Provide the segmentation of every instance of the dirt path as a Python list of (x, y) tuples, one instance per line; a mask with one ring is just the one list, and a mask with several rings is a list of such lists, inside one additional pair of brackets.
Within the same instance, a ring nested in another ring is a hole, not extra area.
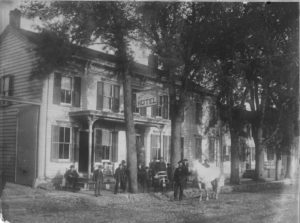
[(139, 223), (162, 222), (189, 222), (214, 223), (219, 222), (230, 223), (248, 222), (255, 223), (297, 223), (297, 193), (293, 190), (280, 191), (276, 190), (266, 192), (252, 193), (239, 193), (221, 194), (218, 201), (213, 200), (199, 203), (197, 198), (192, 198), (181, 201), (172, 201), (166, 196), (159, 194), (119, 194), (115, 195), (108, 191), (103, 192), (103, 196), (97, 198), (92, 195), (92, 192), (76, 193), (56, 191), (52, 192), (33, 189), (11, 184), (4, 191), (3, 202), (4, 216), (11, 222), (60, 222), (87, 222), (135, 222)]

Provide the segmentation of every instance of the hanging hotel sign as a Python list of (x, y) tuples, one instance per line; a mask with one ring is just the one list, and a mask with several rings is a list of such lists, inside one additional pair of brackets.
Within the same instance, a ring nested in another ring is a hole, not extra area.
[(137, 108), (148, 107), (152, 106), (157, 104), (157, 91), (143, 91), (145, 92), (140, 92), (136, 94), (136, 106)]

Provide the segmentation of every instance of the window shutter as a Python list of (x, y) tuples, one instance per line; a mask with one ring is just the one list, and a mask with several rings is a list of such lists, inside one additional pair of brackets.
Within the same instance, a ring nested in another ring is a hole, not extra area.
[(152, 117), (156, 117), (157, 115), (157, 105), (155, 105), (151, 107), (151, 115)]
[(155, 155), (155, 150), (154, 146), (156, 146), (156, 141), (155, 143), (156, 137), (155, 135), (151, 135), (151, 140), (150, 149), (151, 147), (150, 151), (150, 155), (151, 161), (153, 158), (157, 158), (155, 157), (156, 153)]
[(162, 109), (162, 116), (164, 119), (168, 119), (169, 118), (168, 114), (169, 110), (168, 106), (169, 108), (168, 96), (163, 96)]
[(101, 129), (95, 129), (94, 134), (94, 150), (95, 162), (101, 162), (102, 154), (101, 146), (102, 144), (102, 133)]
[(169, 139), (170, 140), (169, 136), (164, 135), (163, 138), (163, 156), (164, 160), (169, 161), (169, 157), (168, 157), (170, 150), (169, 152), (170, 148), (170, 143)]
[(118, 132), (116, 131), (117, 132), (112, 132), (112, 154), (111, 158), (112, 162), (117, 162), (118, 160)]
[(53, 97), (53, 104), (60, 104), (61, 98), (61, 74), (57, 73), (54, 73), (54, 80)]
[(116, 85), (115, 87), (114, 85), (114, 97), (113, 101), (114, 99), (113, 105), (113, 109), (111, 109), (115, 112), (119, 112), (119, 103), (120, 87)]
[(103, 82), (97, 82), (97, 110), (102, 110), (103, 108)]
[(13, 83), (14, 77), (13, 76), (9, 76), (9, 87), (8, 96), (13, 96)]
[(58, 159), (59, 155), (59, 126), (56, 126), (52, 125), (52, 132), (51, 130), (52, 137), (52, 141), (51, 156), (51, 160), (55, 160)]
[(72, 127), (72, 141), (71, 156), (71, 161), (76, 161), (80, 160), (78, 158), (78, 152), (79, 154), (78, 147), (78, 128), (74, 127), (73, 129)]
[(79, 77), (74, 77), (74, 81), (73, 96), (73, 103), (72, 103), (74, 107), (80, 107), (81, 91), (81, 78)]

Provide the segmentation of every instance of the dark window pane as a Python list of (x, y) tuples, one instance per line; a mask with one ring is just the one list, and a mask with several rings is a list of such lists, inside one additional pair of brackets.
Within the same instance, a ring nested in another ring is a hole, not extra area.
[(65, 90), (62, 89), (61, 92), (61, 102), (64, 103), (65, 103)]
[(66, 99), (65, 103), (69, 103), (70, 105), (71, 101), (71, 91), (67, 90), (69, 91), (66, 91)]
[(59, 142), (64, 142), (64, 127), (60, 127), (59, 130)]
[(63, 142), (70, 142), (70, 128), (65, 128), (65, 141)]
[(70, 158), (69, 157), (69, 144), (64, 144), (64, 154), (63, 158), (66, 159)]
[(59, 146), (59, 159), (63, 159), (64, 155), (64, 151), (63, 153), (64, 148), (64, 144), (60, 143)]

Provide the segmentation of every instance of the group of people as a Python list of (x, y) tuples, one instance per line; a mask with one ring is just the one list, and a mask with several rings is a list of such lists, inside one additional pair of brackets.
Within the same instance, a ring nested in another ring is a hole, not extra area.
[[(139, 186), (141, 186), (142, 192), (149, 191), (150, 186), (154, 186), (154, 178), (155, 174), (159, 171), (166, 171), (169, 184), (170, 188), (174, 188), (174, 200), (182, 200), (183, 195), (183, 191), (186, 186), (188, 178), (189, 172), (188, 167), (188, 163), (186, 159), (184, 159), (178, 162), (178, 165), (173, 174), (172, 173), (172, 169), (170, 164), (166, 164), (163, 159), (159, 159), (161, 160), (158, 162), (154, 160), (151, 161), (148, 168), (141, 164), (138, 167), (138, 172), (137, 174)], [(115, 180), (115, 184), (114, 193), (117, 194), (120, 188), (124, 193), (127, 187), (129, 175), (129, 171), (126, 164), (126, 160), (123, 160), (116, 169), (114, 175)], [(100, 164), (97, 169), (94, 170), (93, 175), (93, 180), (95, 183), (95, 197), (100, 196), (101, 186), (103, 183), (104, 177), (103, 172), (103, 168)], [(68, 169), (64, 176), (70, 186), (74, 191), (76, 186), (79, 175), (75, 169), (73, 164), (71, 165), (69, 171)], [(205, 160), (204, 166), (209, 167), (207, 160)]]

